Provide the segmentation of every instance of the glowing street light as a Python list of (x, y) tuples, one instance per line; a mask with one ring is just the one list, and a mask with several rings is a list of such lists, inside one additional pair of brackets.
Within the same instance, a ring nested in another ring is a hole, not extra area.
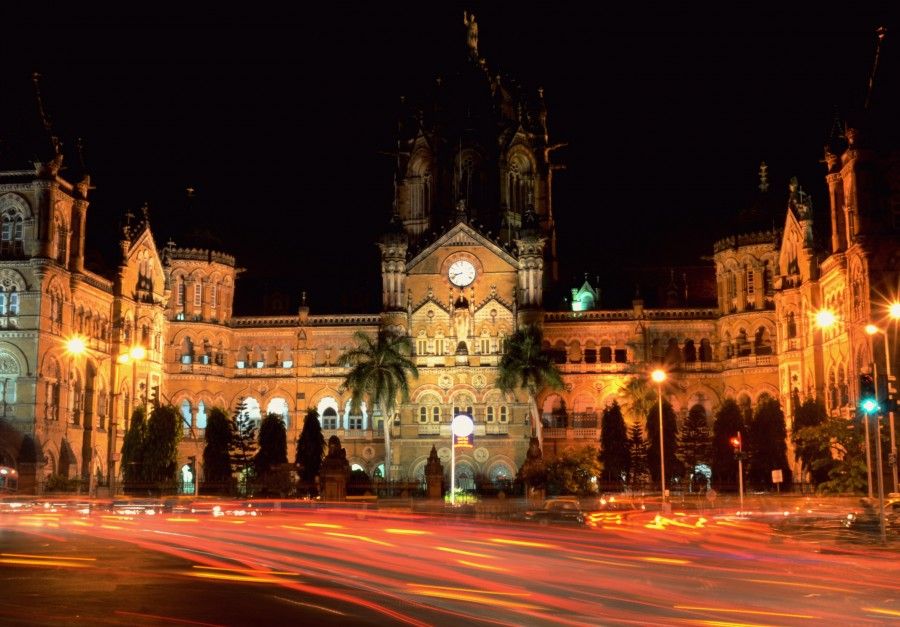
[(667, 500), (665, 474), (664, 451), (663, 415), (661, 385), (667, 379), (667, 375), (665, 371), (661, 369), (656, 369), (651, 372), (651, 379), (657, 384), (658, 400), (659, 428), (660, 462), (662, 505), (663, 510), (667, 512)]
[(815, 312), (815, 322), (816, 326), (823, 329), (832, 327), (835, 325), (837, 318), (833, 311), (827, 309), (823, 309)]
[[(898, 477), (896, 441), (893, 404), (895, 391), (893, 388), (894, 378), (891, 371), (891, 356), (889, 342), (889, 335), (886, 330), (881, 329), (875, 325), (870, 323), (865, 328), (866, 333), (871, 337), (877, 334), (882, 334), (884, 341), (884, 357), (885, 361), (887, 390), (882, 390), (889, 403), (888, 415), (889, 421), (890, 443), (889, 466), (891, 467), (893, 492), (898, 492)], [(863, 399), (862, 407), (869, 414), (877, 408), (877, 401), (872, 408), (866, 408), (867, 399)], [(875, 391), (874, 397), (878, 398), (877, 381), (877, 376), (874, 380)], [(890, 307), (891, 311), (896, 304), (900, 310), (900, 303), (893, 303)], [(870, 352), (874, 352), (870, 338)], [(879, 462), (879, 473), (882, 466)], [(879, 419), (879, 432), (880, 430), (880, 417)]]
[(455, 465), (455, 449), (459, 440), (467, 440), (474, 430), (474, 424), (472, 418), (465, 414), (458, 414), (453, 419), (451, 423), (451, 490), (450, 499), (451, 505), (455, 505), (455, 492), (456, 488)]
[(68, 339), (65, 343), (66, 350), (69, 354), (76, 355), (80, 355), (86, 353), (87, 345), (83, 337), (75, 335)]
[(895, 319), (900, 319), (900, 302), (892, 302), (889, 306), (888, 310), (890, 318)]

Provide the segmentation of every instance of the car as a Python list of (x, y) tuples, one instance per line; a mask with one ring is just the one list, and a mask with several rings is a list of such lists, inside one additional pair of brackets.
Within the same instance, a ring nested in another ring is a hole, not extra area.
[[(844, 527), (851, 531), (870, 533), (880, 533), (880, 507), (877, 499), (864, 498), (860, 500), (861, 507), (847, 514), (843, 522)], [(892, 497), (884, 499), (885, 530), (888, 535), (900, 535), (900, 497)]]
[(545, 500), (543, 508), (525, 511), (524, 520), (544, 525), (553, 524), (568, 524), (581, 526), (585, 525), (585, 516), (581, 509), (580, 502), (576, 497), (558, 497)]

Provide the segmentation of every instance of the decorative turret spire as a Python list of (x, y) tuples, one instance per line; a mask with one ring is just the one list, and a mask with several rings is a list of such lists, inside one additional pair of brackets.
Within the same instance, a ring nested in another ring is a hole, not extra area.
[(767, 175), (768, 166), (763, 160), (760, 165), (759, 173), (760, 181), (758, 188), (762, 192), (767, 192), (769, 187)]

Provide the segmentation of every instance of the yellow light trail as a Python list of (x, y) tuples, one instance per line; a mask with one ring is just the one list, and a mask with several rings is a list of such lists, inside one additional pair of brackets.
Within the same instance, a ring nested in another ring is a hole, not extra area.
[[(469, 588), (464, 588), (424, 584), (412, 583), (408, 583), (407, 585), (414, 588), (431, 589), (445, 591), (452, 591), (468, 593), (473, 591)], [(531, 596), (531, 593), (523, 592), (505, 592), (480, 590), (477, 594), (484, 595), (507, 596), (524, 597)]]
[(814, 619), (817, 617), (811, 615), (787, 613), (773, 612), (760, 610), (738, 609), (731, 609), (710, 607), (681, 605), (676, 604), (672, 608), (681, 610), (702, 611), (726, 613), (743, 614), (789, 618)]
[(467, 566), (480, 569), (485, 570), (500, 572), (508, 572), (508, 569), (471, 562), (464, 560), (457, 560), (458, 563)]
[(493, 559), (493, 556), (485, 554), (468, 551), (446, 547), (438, 546), (440, 547), (436, 547), (435, 546), (436, 550), (450, 553), (468, 556), (472, 557), (476, 557), (488, 559)]
[(524, 541), (501, 538), (490, 538), (491, 542), (507, 545), (528, 547), (541, 548), (556, 548), (554, 545), (543, 543)]
[(341, 529), (345, 527), (342, 525), (326, 523), (315, 523), (309, 522), (311, 523), (305, 523), (305, 527), (323, 528), (336, 529)]
[(472, 592), (465, 593), (459, 592), (447, 592), (440, 590), (421, 590), (416, 593), (423, 596), (449, 599), (505, 608), (512, 609), (520, 609), (537, 610), (542, 608), (535, 605), (517, 602), (508, 601), (491, 597), (484, 597)]
[(342, 538), (354, 539), (366, 542), (383, 546), (393, 547), (394, 545), (390, 543), (377, 540), (364, 536), (358, 535), (334, 532), (326, 532), (325, 535)]
[(640, 560), (655, 563), (678, 565), (688, 564), (692, 563), (688, 560), (676, 559), (672, 558), (650, 557), (641, 557)]
[(384, 531), (391, 534), (406, 535), (431, 535), (432, 532), (420, 530), (403, 529), (393, 528), (388, 528)]
[(96, 561), (97, 558), (91, 557), (78, 557), (56, 556), (48, 556), (28, 554), (6, 553), (0, 553), (0, 557), (24, 558), (37, 559), (44, 559), (53, 560), (58, 559), (70, 561)]
[(577, 557), (573, 557), (573, 559), (590, 563), (594, 563), (613, 566), (619, 567), (632, 568), (638, 568), (639, 566), (635, 564), (631, 564), (606, 560), (602, 560), (590, 558)]
[(204, 570), (239, 573), (247, 573), (267, 575), (277, 575), (298, 576), (302, 573), (289, 571), (263, 571), (255, 569), (247, 569), (227, 568), (198, 565), (193, 565), (193, 568), (200, 570)]
[(862, 608), (865, 611), (895, 617), (900, 617), (900, 611), (882, 608), (866, 607)]
[(88, 566), (87, 564), (76, 562), (71, 562), (62, 560), (40, 559), (8, 558), (0, 558), (0, 563), (11, 564), (41, 566), (54, 566), (74, 568), (84, 568)]
[(745, 578), (740, 580), (753, 583), (759, 583), (780, 586), (778, 587), (787, 586), (800, 588), (824, 590), (843, 593), (846, 592), (846, 588), (834, 587), (817, 584), (809, 584), (779, 580), (771, 580), (761, 579)]

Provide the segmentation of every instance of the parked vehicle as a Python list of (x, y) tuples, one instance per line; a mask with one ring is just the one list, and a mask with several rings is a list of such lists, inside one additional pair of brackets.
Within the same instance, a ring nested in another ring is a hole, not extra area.
[(546, 525), (551, 524), (585, 525), (585, 516), (581, 509), (580, 502), (576, 497), (558, 497), (545, 500), (543, 508), (526, 511), (524, 515), (524, 520)]

